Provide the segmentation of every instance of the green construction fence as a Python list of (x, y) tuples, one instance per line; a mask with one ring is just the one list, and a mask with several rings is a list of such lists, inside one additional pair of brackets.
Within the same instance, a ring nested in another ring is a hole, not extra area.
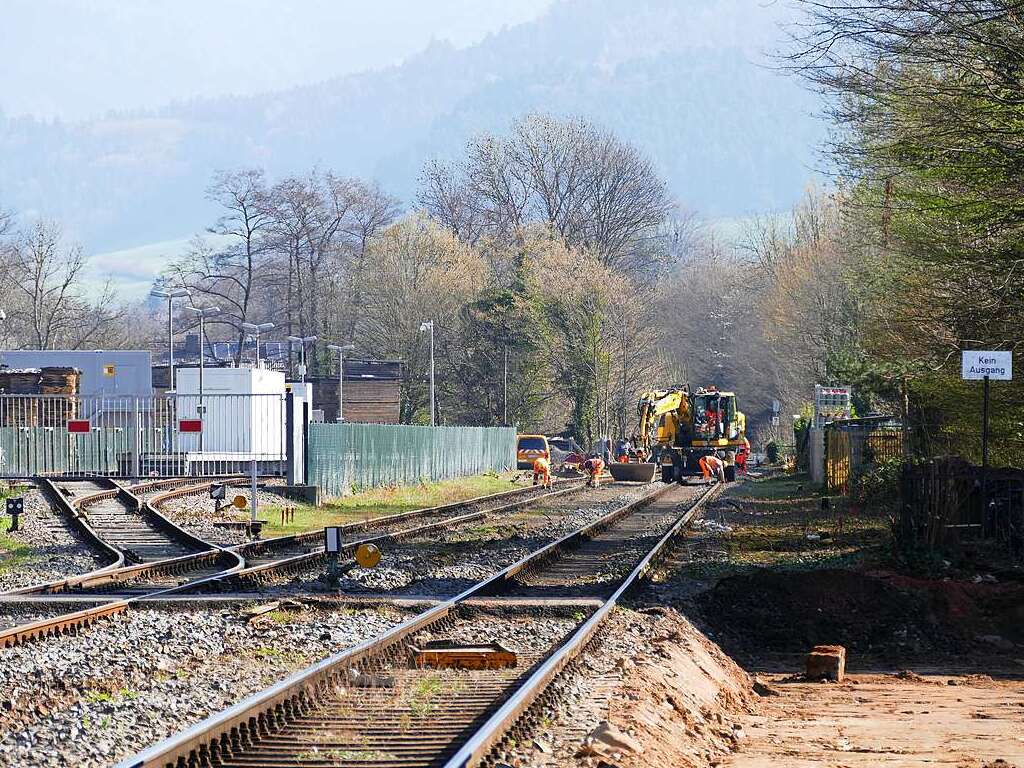
[(307, 460), (308, 482), (317, 485), (326, 497), (341, 496), (355, 489), (413, 484), (423, 480), (435, 481), (490, 471), (504, 471), (516, 467), (516, 433), (514, 428), (494, 427), (435, 427), (363, 424), (315, 424), (310, 424)]

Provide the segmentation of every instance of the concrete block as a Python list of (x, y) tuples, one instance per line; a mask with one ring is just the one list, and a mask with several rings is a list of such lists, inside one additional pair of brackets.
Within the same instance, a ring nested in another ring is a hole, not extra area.
[(823, 679), (841, 683), (845, 675), (846, 650), (844, 646), (834, 645), (820, 645), (814, 647), (806, 658), (806, 670), (805, 674), (808, 679)]
[(322, 505), (322, 498), (319, 487), (315, 485), (289, 485), (284, 488), (283, 493), (286, 497), (314, 506), (318, 507)]

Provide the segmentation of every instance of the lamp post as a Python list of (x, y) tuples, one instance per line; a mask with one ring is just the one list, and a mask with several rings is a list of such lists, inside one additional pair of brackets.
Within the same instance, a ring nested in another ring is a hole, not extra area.
[[(187, 305), (183, 310), (199, 315), (199, 404), (197, 411), (202, 421), (205, 417), (204, 392), (204, 358), (205, 328), (204, 324), (205, 318), (218, 315), (222, 312), (218, 306), (202, 308)], [(199, 433), (200, 453), (204, 447), (204, 430)]]
[(354, 350), (354, 344), (349, 343), (344, 345), (328, 344), (328, 349), (334, 351), (338, 352), (339, 365), (338, 378), (338, 415), (337, 420), (340, 424), (344, 421), (343, 410), (343, 391), (344, 359), (344, 352)]
[(162, 289), (152, 289), (149, 295), (159, 298), (167, 299), (167, 304), (169, 359), (169, 390), (175, 390), (174, 373), (173, 330), (173, 322), (172, 303), (174, 298), (189, 297), (191, 296), (189, 289), (183, 287), (166, 290)]
[(305, 383), (306, 365), (306, 361), (305, 348), (307, 343), (312, 343), (316, 341), (318, 337), (314, 335), (305, 337), (288, 336), (287, 340), (292, 343), (296, 343), (300, 344), (300, 361), (299, 370), (301, 383)]
[(269, 322), (260, 324), (256, 324), (243, 322), (240, 327), (251, 336), (255, 338), (256, 347), (255, 360), (255, 367), (257, 370), (260, 366), (259, 345), (260, 334), (274, 329), (275, 325)]
[(422, 322), (419, 331), (429, 331), (430, 343), (429, 385), (430, 407), (430, 421), (432, 428), (436, 422), (435, 415), (435, 375), (434, 352), (434, 321), (431, 320)]

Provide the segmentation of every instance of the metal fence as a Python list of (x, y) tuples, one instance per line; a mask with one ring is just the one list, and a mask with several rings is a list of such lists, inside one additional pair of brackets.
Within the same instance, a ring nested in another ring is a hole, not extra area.
[(990, 541), (1004, 547), (1019, 560), (1024, 559), (1024, 469), (989, 469), (984, 494), (981, 469), (957, 457), (939, 457), (915, 464), (905, 464), (902, 471), (901, 502), (894, 526), (897, 542), (904, 548), (929, 551), (955, 552), (968, 542)]
[(284, 474), (286, 456), (285, 401), (281, 394), (205, 394), (150, 396), (0, 395), (0, 478), (45, 475), (137, 477), (208, 476), (248, 471), (255, 460), (261, 475)]
[(488, 470), (503, 471), (515, 467), (516, 434), (513, 428), (479, 427), (430, 427), (357, 424), (310, 424), (307, 464), (309, 483), (318, 485), (326, 496), (340, 496), (354, 489), (408, 484), (424, 480), (437, 480), (480, 473)]
[(889, 460), (901, 458), (903, 454), (903, 436), (901, 424), (894, 419), (870, 417), (832, 422), (825, 429), (824, 451), (825, 483), (828, 493), (847, 495), (860, 473), (870, 467)]

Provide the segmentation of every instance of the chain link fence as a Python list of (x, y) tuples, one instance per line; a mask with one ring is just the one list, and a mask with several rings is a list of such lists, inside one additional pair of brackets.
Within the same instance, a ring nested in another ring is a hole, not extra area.
[(309, 428), (308, 483), (317, 485), (327, 497), (337, 497), (356, 489), (410, 484), (426, 480), (434, 481), (490, 471), (504, 471), (515, 467), (516, 434), (514, 429), (497, 427), (434, 427), (356, 424), (311, 424)]

